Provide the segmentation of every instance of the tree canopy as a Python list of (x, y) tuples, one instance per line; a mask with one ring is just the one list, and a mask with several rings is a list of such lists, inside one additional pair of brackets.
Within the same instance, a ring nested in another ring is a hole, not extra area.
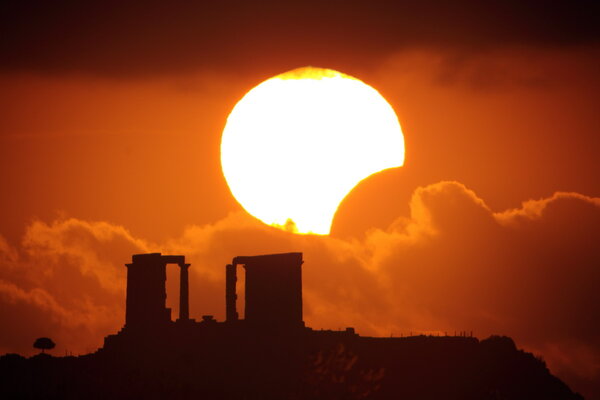
[(37, 339), (36, 339), (33, 345), (34, 348), (40, 349), (43, 351), (52, 349), (55, 347), (55, 343), (49, 338), (45, 337), (41, 337)]

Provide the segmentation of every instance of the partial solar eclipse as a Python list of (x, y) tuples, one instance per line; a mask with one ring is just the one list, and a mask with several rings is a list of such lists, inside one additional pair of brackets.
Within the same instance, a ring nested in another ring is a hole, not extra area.
[(390, 168), (402, 166), (404, 161), (404, 139), (396, 114), (388, 102), (372, 87), (353, 77), (328, 69), (306, 67), (293, 70), (266, 80), (249, 91), (235, 106), (228, 117), (221, 141), (221, 160), (224, 176), (233, 195), (246, 211), (267, 224), (300, 233), (328, 234), (337, 208), (346, 195), (362, 180), (377, 172)]

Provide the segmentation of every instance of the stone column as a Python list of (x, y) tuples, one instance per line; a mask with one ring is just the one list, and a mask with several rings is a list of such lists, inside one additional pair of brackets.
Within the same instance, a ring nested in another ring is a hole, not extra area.
[(180, 270), (180, 297), (179, 320), (182, 321), (189, 321), (189, 286), (188, 269), (191, 264), (179, 264)]
[(236, 293), (236, 284), (237, 278), (236, 269), (236, 265), (228, 264), (226, 267), (226, 322), (238, 321), (238, 315), (236, 307), (237, 294)]

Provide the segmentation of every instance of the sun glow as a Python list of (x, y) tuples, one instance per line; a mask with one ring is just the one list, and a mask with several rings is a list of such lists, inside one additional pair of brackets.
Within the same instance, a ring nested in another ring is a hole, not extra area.
[(402, 166), (404, 159), (404, 141), (400, 125), (393, 109), (375, 89), (355, 78), (330, 69), (307, 67), (293, 70), (266, 80), (248, 92), (235, 106), (228, 117), (221, 141), (221, 159), (224, 176), (235, 198), (251, 214), (267, 224), (300, 233), (328, 234), (335, 213), (341, 201), (360, 181), (377, 172), (390, 168)]

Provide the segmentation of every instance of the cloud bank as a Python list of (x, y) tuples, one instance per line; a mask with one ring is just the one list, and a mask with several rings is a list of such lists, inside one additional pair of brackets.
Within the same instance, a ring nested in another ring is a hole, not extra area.
[(302, 60), (312, 60), (317, 63), (334, 67), (346, 64), (368, 65), (386, 55), (406, 48), (460, 48), (470, 51), (486, 50), (507, 45), (552, 46), (597, 44), (600, 31), (597, 19), (597, 4), (593, 1), (520, 1), (486, 2), (463, 0), (450, 3), (443, 1), (305, 1), (300, 4), (276, 1), (250, 2), (232, 0), (217, 2), (172, 2), (167, 6), (162, 2), (149, 1), (142, 4), (105, 1), (99, 4), (58, 2), (11, 2), (4, 5), (0, 19), (0, 50), (3, 55), (0, 71), (29, 71), (54, 73), (79, 72), (115, 76), (127, 76), (175, 73), (201, 69), (213, 70), (226, 69), (239, 70), (240, 63), (247, 69), (270, 68), (272, 72), (283, 71), (305, 64)]
[[(597, 395), (600, 365), (600, 294), (597, 289), (600, 279), (600, 200), (575, 193), (556, 193), (549, 198), (524, 202), (520, 208), (499, 212), (492, 211), (475, 193), (458, 182), (442, 182), (417, 189), (411, 199), (409, 217), (400, 217), (386, 230), (377, 229), (367, 232), (364, 240), (346, 240), (333, 237), (294, 235), (265, 226), (245, 214), (233, 214), (213, 225), (187, 227), (181, 236), (159, 244), (135, 237), (124, 228), (104, 222), (89, 222), (76, 219), (60, 219), (51, 223), (31, 222), (18, 249), (0, 239), (0, 326), (0, 352), (32, 353), (31, 343), (38, 336), (51, 336), (57, 344), (56, 352), (86, 353), (100, 346), (105, 335), (118, 331), (124, 321), (125, 267), (132, 253), (156, 251), (186, 255), (190, 263), (191, 317), (209, 314), (224, 319), (224, 266), (233, 256), (293, 251), (304, 252), (304, 288), (305, 322), (313, 329), (355, 327), (360, 334), (385, 336), (415, 333), (470, 331), (482, 338), (494, 333), (512, 336), (519, 346), (544, 356), (552, 370), (578, 390)], [(168, 291), (178, 282), (168, 279)]]

